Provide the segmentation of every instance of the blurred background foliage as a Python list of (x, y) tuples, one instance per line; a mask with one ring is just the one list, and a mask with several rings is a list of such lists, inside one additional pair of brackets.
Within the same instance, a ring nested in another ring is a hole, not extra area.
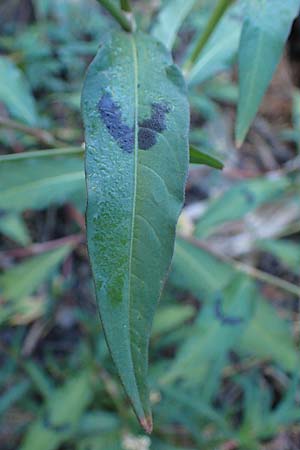
[[(0, 6), (0, 230), (1, 234), (0, 315), (0, 438), (2, 450), (183, 450), (208, 449), (225, 450), (295, 450), (300, 448), (300, 416), (299, 361), (300, 329), (300, 176), (300, 96), (299, 92), (300, 26), (295, 22), (286, 50), (257, 117), (243, 146), (237, 150), (233, 141), (234, 120), (238, 96), (236, 60), (242, 23), (241, 1), (227, 12), (203, 50), (189, 77), (191, 112), (191, 143), (226, 163), (223, 172), (192, 164), (187, 185), (185, 206), (180, 219), (172, 269), (155, 319), (150, 357), (151, 400), (153, 404), (155, 427), (151, 438), (142, 435), (121, 388), (109, 355), (96, 311), (84, 233), (85, 188), (83, 168), (83, 136), (80, 115), (80, 93), (85, 71), (107, 31), (117, 26), (94, 0), (2, 0)], [(212, 1), (154, 0), (134, 3), (138, 24), (174, 48), (174, 58), (179, 65), (184, 61), (216, 2)]]

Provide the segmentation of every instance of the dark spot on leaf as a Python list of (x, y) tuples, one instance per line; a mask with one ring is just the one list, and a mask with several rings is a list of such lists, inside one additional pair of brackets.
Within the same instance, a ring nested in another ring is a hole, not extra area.
[[(120, 106), (114, 101), (110, 93), (106, 92), (102, 96), (99, 102), (98, 106), (101, 117), (108, 131), (122, 149), (128, 153), (132, 153), (134, 149), (135, 129), (134, 127), (131, 128), (123, 122)], [(152, 103), (151, 117), (139, 123), (138, 139), (139, 149), (144, 150), (150, 149), (157, 141), (157, 134), (163, 132), (166, 128), (166, 114), (170, 111), (170, 107), (163, 103)]]
[(46, 428), (56, 432), (59, 433), (65, 432), (69, 430), (71, 426), (70, 423), (64, 423), (57, 425), (52, 423), (49, 412), (47, 411), (46, 411), (43, 416), (43, 419), (42, 419), (44, 427)]
[(156, 142), (156, 133), (152, 130), (148, 128), (145, 128), (139, 127), (138, 137), (139, 149), (145, 150), (151, 148)]
[(245, 199), (248, 204), (254, 204), (255, 202), (256, 197), (255, 196), (248, 188), (244, 187), (241, 190), (241, 192)]
[(110, 93), (106, 92), (101, 98), (98, 105), (100, 114), (102, 119), (108, 130), (110, 134), (117, 142), (120, 147), (125, 151), (129, 153), (132, 153), (134, 149), (134, 129), (123, 123), (122, 118), (121, 110), (119, 106), (114, 102)]
[(215, 311), (215, 315), (216, 317), (222, 324), (232, 326), (238, 325), (244, 322), (244, 319), (240, 317), (228, 316), (224, 314), (222, 304), (222, 296), (223, 295), (219, 294), (216, 297), (214, 307)]
[(152, 106), (151, 117), (139, 123), (139, 128), (138, 137), (139, 149), (146, 150), (152, 147), (156, 143), (157, 139), (157, 133), (162, 133), (166, 128), (166, 115), (170, 110), (169, 106), (165, 104), (161, 103), (153, 103)]

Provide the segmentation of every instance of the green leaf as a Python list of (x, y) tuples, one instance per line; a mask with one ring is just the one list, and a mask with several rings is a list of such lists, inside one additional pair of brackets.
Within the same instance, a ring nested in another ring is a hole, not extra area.
[(5, 214), (0, 215), (0, 233), (2, 233), (11, 239), (24, 246), (29, 245), (31, 241), (26, 225), (21, 215), (15, 213), (11, 213)]
[(181, 326), (188, 320), (192, 318), (196, 310), (190, 305), (173, 305), (171, 306), (167, 306), (160, 309), (154, 320), (153, 327), (153, 336), (155, 336), (170, 332), (172, 330)]
[(89, 372), (84, 372), (66, 382), (62, 387), (55, 390), (46, 404), (43, 410), (40, 418), (31, 425), (19, 450), (54, 450), (59, 448), (61, 444), (75, 434), (78, 426), (78, 422), (90, 401), (92, 392), (91, 389), (91, 380)]
[(296, 273), (299, 273), (300, 261), (300, 245), (292, 241), (286, 240), (273, 240), (269, 240), (257, 241), (257, 247), (272, 254), (293, 271)]
[[(189, 94), (190, 105), (193, 112), (195, 111), (196, 114), (201, 116), (205, 121), (212, 121), (217, 120), (218, 116), (220, 115), (220, 111), (218, 107), (215, 102), (211, 99), (204, 93), (199, 93), (198, 89), (190, 89)], [(190, 139), (193, 134), (198, 133), (199, 128), (196, 128), (191, 132)], [(201, 132), (201, 127), (200, 130)]]
[(222, 290), (225, 286), (234, 275), (235, 271), (231, 266), (220, 261), (212, 255), (204, 250), (178, 237), (176, 241), (174, 256), (172, 263), (171, 281), (178, 287), (182, 289), (187, 289), (193, 293), (197, 298), (202, 299), (204, 295), (210, 294), (216, 290)]
[(252, 0), (248, 2), (247, 13), (242, 30), (239, 52), (239, 93), (238, 110), (236, 126), (236, 140), (239, 146), (242, 143), (256, 114), (263, 97), (278, 64), (293, 21), (299, 11), (299, 0)]
[(188, 446), (182, 447), (174, 446), (156, 439), (154, 437), (153, 442), (153, 448), (155, 448), (155, 450), (196, 450), (195, 448), (187, 447)]
[(112, 432), (113, 431), (120, 431), (121, 427), (120, 418), (116, 415), (118, 414), (100, 410), (93, 410), (86, 413), (82, 418), (79, 424), (79, 432), (81, 436), (90, 436), (93, 434), (99, 434)]
[(216, 424), (220, 430), (228, 430), (228, 425), (225, 418), (223, 417), (221, 412), (219, 412), (207, 402), (203, 399), (201, 390), (199, 390), (199, 386), (194, 389), (183, 389), (183, 387), (180, 389), (173, 385), (174, 386), (162, 386), (163, 397), (170, 403), (176, 403), (177, 407), (176, 409), (182, 408), (186, 417), (188, 416), (192, 417), (196, 422), (204, 419)]
[(0, 186), (1, 190), (0, 203), (0, 208), (5, 210), (18, 212), (28, 209), (40, 209), (45, 208), (52, 204), (60, 204), (67, 201), (72, 201), (80, 205), (84, 204), (85, 194), (85, 189), (83, 163), (83, 149), (61, 149), (57, 150), (27, 152), (20, 155), (9, 155), (0, 157)]
[[(173, 382), (179, 378), (195, 382), (205, 382), (209, 376), (212, 365), (217, 359), (222, 358), (228, 353), (229, 349), (233, 349), (238, 339), (247, 326), (250, 319), (255, 289), (253, 281), (244, 275), (237, 274), (222, 292), (217, 290), (211, 295), (210, 302), (205, 305), (200, 313), (198, 321), (192, 328), (191, 336), (186, 340), (179, 349), (175, 360), (166, 374), (162, 377), (162, 382), (167, 383)], [(201, 278), (198, 283), (201, 284)]]
[(241, 9), (240, 4), (229, 9), (228, 11), (218, 25), (202, 51), (194, 66), (189, 73), (187, 81), (189, 86), (200, 84), (211, 78), (217, 74), (227, 69), (234, 58), (236, 54), (240, 37), (242, 25), (240, 14)]
[(191, 10), (195, 3), (195, 0), (169, 0), (165, 6), (161, 10), (158, 15), (153, 27), (151, 31), (152, 36), (161, 41), (170, 51), (172, 48), (178, 31), (184, 20)]
[(196, 235), (199, 237), (204, 237), (209, 235), (215, 230), (217, 226), (225, 223), (229, 221), (234, 221), (242, 219), (245, 215), (280, 195), (288, 188), (290, 183), (287, 178), (282, 177), (277, 179), (256, 178), (247, 181), (243, 181), (228, 190), (219, 197), (212, 201), (203, 215), (198, 222), (196, 228)]
[(37, 125), (39, 120), (38, 118), (35, 101), (30, 91), (29, 85), (23, 74), (15, 64), (9, 59), (3, 56), (0, 56), (0, 102), (3, 102), (8, 109), (12, 116), (32, 126)]
[(53, 383), (48, 373), (47, 375), (41, 365), (29, 359), (23, 363), (23, 366), (30, 378), (36, 390), (41, 394), (44, 399), (49, 399), (52, 394), (53, 390)]
[(173, 251), (176, 224), (183, 202), (188, 163), (188, 145), (189, 111), (184, 80), (179, 70), (173, 63), (170, 55), (159, 42), (141, 33), (132, 35), (117, 32), (112, 34), (100, 49), (88, 71), (82, 98), (82, 106), (86, 137), (86, 172), (88, 195), (87, 220), (87, 231), (88, 245), (100, 313), (108, 345), (125, 389), (144, 428), (149, 432), (152, 426), (147, 383), (148, 345), (152, 322), (157, 303), (167, 275)]
[(195, 164), (201, 164), (218, 169), (222, 170), (224, 166), (222, 162), (210, 155), (202, 151), (201, 151), (192, 145), (190, 145), (190, 163)]
[(11, 325), (15, 326), (22, 325), (26, 325), (34, 321), (43, 316), (46, 310), (46, 303), (45, 299), (41, 296), (30, 296), (28, 297), (21, 297), (17, 300), (6, 299), (2, 302), (2, 306), (0, 314), (0, 324), (8, 322)]
[(46, 280), (63, 260), (70, 251), (72, 247), (70, 245), (66, 245), (37, 256), (32, 257), (21, 263), (9, 269), (0, 276), (0, 291), (3, 298), (10, 301), (18, 301), (32, 294), (37, 289), (40, 284)]
[(292, 110), (292, 114), (293, 130), (298, 137), (296, 140), (297, 149), (299, 154), (300, 148), (300, 141), (299, 137), (300, 129), (300, 93), (299, 89), (295, 88), (293, 92)]
[(260, 297), (258, 301), (256, 312), (245, 333), (239, 340), (238, 345), (241, 351), (245, 354), (253, 354), (257, 357), (271, 359), (288, 371), (293, 371), (298, 363), (298, 351), (294, 345), (291, 331), (288, 326), (287, 322), (280, 318), (274, 307), (270, 306), (267, 301)]
[(229, 82), (229, 81), (218, 78), (210, 82), (206, 83), (204, 87), (206, 95), (208, 95), (210, 99), (217, 100), (215, 101), (219, 102), (232, 105), (236, 105), (238, 100), (238, 88), (237, 84)]
[(123, 448), (121, 442), (121, 437), (117, 431), (113, 432), (105, 433), (83, 439), (80, 441), (78, 447), (75, 447), (79, 450), (119, 450)]
[(6, 392), (1, 396), (0, 403), (0, 414), (3, 415), (3, 413), (15, 403), (18, 401), (27, 394), (30, 388), (30, 382), (27, 380), (22, 380), (10, 388), (6, 390)]

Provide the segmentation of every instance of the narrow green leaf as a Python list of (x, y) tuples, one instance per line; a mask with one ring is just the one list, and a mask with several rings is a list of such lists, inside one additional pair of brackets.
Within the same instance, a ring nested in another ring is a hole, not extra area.
[[(2, 302), (2, 306), (0, 314), (0, 325), (6, 322), (13, 326), (26, 325), (34, 321), (43, 316), (46, 310), (46, 303), (45, 299), (41, 296), (30, 296), (28, 297), (19, 297), (17, 301), (17, 299), (5, 299)], [(1, 289), (1, 280), (0, 282), (0, 291)]]
[(171, 403), (175, 403), (183, 408), (185, 412), (192, 412), (192, 417), (197, 420), (206, 419), (210, 422), (216, 423), (219, 429), (228, 431), (229, 425), (223, 415), (207, 402), (203, 399), (202, 394), (197, 385), (196, 389), (191, 390), (192, 396), (189, 391), (187, 393), (183, 388), (179, 389), (174, 385), (172, 386), (162, 386), (163, 396)]
[(299, 154), (300, 148), (300, 141), (299, 137), (300, 129), (300, 93), (299, 89), (295, 88), (293, 93), (292, 112), (293, 131), (298, 135), (298, 139), (297, 137), (296, 142), (298, 152)]
[(82, 436), (90, 436), (96, 433), (99, 438), (99, 434), (106, 433), (114, 431), (120, 431), (121, 427), (121, 422), (120, 417), (118, 417), (117, 413), (114, 413), (101, 410), (93, 410), (88, 412), (84, 415), (80, 421), (78, 429), (78, 433)]
[(28, 245), (31, 241), (26, 225), (21, 215), (15, 213), (11, 213), (5, 214), (0, 215), (0, 233), (2, 233), (11, 239), (24, 246)]
[(272, 254), (277, 258), (284, 264), (289, 268), (296, 273), (299, 273), (300, 267), (300, 245), (294, 242), (295, 241), (290, 241), (285, 239), (279, 240), (275, 240), (268, 239), (257, 242), (257, 247)]
[(33, 126), (37, 125), (39, 120), (38, 118), (35, 101), (30, 91), (29, 85), (23, 74), (20, 70), (11, 60), (4, 56), (0, 56), (0, 102), (3, 102), (10, 112), (13, 117)]
[(224, 166), (222, 162), (210, 155), (202, 151), (201, 151), (192, 145), (190, 145), (190, 150), (189, 148), (190, 154), (190, 163), (195, 164), (200, 164), (222, 170)]
[(165, 6), (161, 10), (158, 15), (153, 27), (151, 31), (152, 36), (161, 41), (170, 51), (172, 48), (178, 31), (184, 20), (191, 10), (195, 3), (195, 0), (169, 0)]
[(50, 377), (44, 370), (41, 365), (31, 360), (25, 361), (23, 366), (26, 371), (31, 379), (33, 384), (36, 389), (45, 399), (49, 399), (53, 391), (53, 383)]
[(25, 379), (15, 384), (15, 385), (8, 389), (6, 391), (1, 397), (0, 402), (0, 415), (2, 415), (5, 411), (27, 394), (31, 386), (29, 381)]
[(71, 201), (80, 205), (84, 204), (85, 194), (85, 189), (83, 163), (83, 149), (58, 149), (60, 150), (39, 151), (23, 153), (20, 155), (9, 155), (0, 157), (0, 188), (1, 192), (0, 201), (0, 209), (18, 212), (28, 209), (40, 209), (48, 207), (51, 204), (60, 204), (67, 201)]
[(188, 143), (189, 111), (184, 80), (179, 70), (173, 63), (170, 55), (158, 41), (141, 33), (132, 35), (118, 32), (112, 34), (99, 51), (88, 71), (82, 98), (82, 106), (86, 137), (86, 171), (88, 195), (87, 220), (88, 247), (101, 317), (108, 345), (126, 391), (142, 424), (147, 431), (151, 430), (152, 424), (147, 383), (148, 345), (153, 317), (168, 271), (173, 251), (176, 224), (183, 202), (188, 163)]
[(232, 83), (226, 80), (220, 79), (216, 79), (211, 82), (206, 84), (204, 88), (206, 95), (208, 95), (211, 100), (215, 100), (218, 102), (224, 103), (232, 105), (236, 105), (238, 100), (238, 87), (236, 83)]
[(174, 256), (172, 263), (171, 281), (179, 288), (183, 289), (187, 289), (193, 293), (198, 298), (202, 300), (204, 295), (210, 294), (216, 290), (222, 290), (229, 281), (234, 275), (234, 269), (229, 265), (219, 260), (209, 253), (202, 249), (180, 238), (177, 238), (175, 247)]
[(107, 433), (102, 433), (98, 435), (85, 438), (79, 441), (78, 445), (77, 450), (119, 450), (124, 447), (122, 445), (122, 440), (119, 432), (117, 431)]
[(239, 52), (239, 86), (240, 86), (236, 127), (236, 139), (238, 146), (242, 143), (256, 114), (263, 97), (278, 64), (293, 21), (299, 11), (300, 4), (299, 0), (252, 0), (248, 2), (247, 13), (242, 30)]
[(187, 81), (189, 86), (200, 84), (212, 77), (228, 68), (236, 55), (242, 27), (241, 13), (241, 6), (237, 5), (230, 8), (224, 16), (216, 28), (213, 34), (207, 42), (195, 64), (192, 68), (188, 75)]
[[(254, 282), (244, 275), (237, 274), (222, 292), (216, 289), (210, 297), (210, 301), (204, 306), (200, 313), (198, 321), (193, 327), (191, 335), (182, 345), (179, 349), (175, 360), (167, 372), (161, 380), (165, 383), (170, 383), (180, 378), (191, 381), (204, 382), (208, 378), (211, 366), (218, 358), (226, 356), (229, 350), (234, 348), (237, 340), (247, 326), (251, 316), (252, 303), (254, 298), (255, 288)], [(201, 279), (197, 282), (201, 285)]]
[(289, 180), (284, 177), (276, 179), (259, 178), (243, 181), (228, 190), (219, 197), (212, 201), (203, 215), (197, 223), (196, 234), (199, 237), (207, 236), (213, 232), (218, 225), (231, 221), (242, 219), (245, 215), (282, 194), (289, 186)]
[(75, 434), (78, 426), (78, 422), (91, 399), (91, 380), (89, 372), (84, 372), (66, 382), (62, 387), (55, 390), (43, 409), (41, 417), (30, 426), (22, 444), (19, 450), (54, 450), (59, 448), (61, 444)]
[(195, 312), (195, 308), (190, 305), (174, 305), (160, 308), (159, 314), (155, 317), (153, 325), (153, 336), (161, 335), (162, 334), (167, 333), (178, 327), (183, 326), (184, 322), (192, 318)]
[(182, 447), (180, 447), (163, 442), (154, 438), (153, 441), (153, 448), (155, 448), (155, 450), (196, 450), (195, 448), (187, 447), (188, 446)]
[(61, 247), (31, 258), (9, 269), (0, 276), (0, 290), (2, 298), (11, 301), (18, 301), (32, 294), (42, 282), (46, 280), (63, 260), (70, 251), (72, 246), (66, 245)]
[(184, 65), (184, 68), (188, 73), (199, 57), (203, 49), (213, 34), (217, 26), (225, 13), (233, 2), (235, 0), (217, 0), (216, 4), (210, 16), (206, 22), (204, 28), (200, 34), (197, 38), (191, 54), (188, 59)]
[(271, 359), (286, 370), (293, 371), (298, 363), (298, 351), (293, 342), (292, 334), (287, 322), (280, 318), (274, 307), (270, 306), (267, 301), (260, 297), (257, 306), (256, 312), (245, 333), (239, 338), (238, 345), (241, 351), (245, 354), (253, 354), (260, 358), (267, 358)]

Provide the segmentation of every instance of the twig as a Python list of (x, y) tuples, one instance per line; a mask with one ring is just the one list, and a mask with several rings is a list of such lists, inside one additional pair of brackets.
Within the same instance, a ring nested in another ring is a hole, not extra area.
[(247, 275), (258, 280), (266, 282), (283, 290), (300, 298), (300, 287), (297, 286), (287, 281), (281, 279), (275, 276), (260, 270), (222, 254), (213, 249), (208, 245), (202, 241), (198, 240), (193, 237), (181, 235), (179, 236), (191, 244), (204, 250), (211, 254), (218, 259), (226, 263), (231, 265), (234, 269)]
[(0, 161), (15, 161), (36, 158), (41, 158), (49, 156), (54, 156), (71, 155), (75, 154), (76, 155), (84, 155), (84, 148), (80, 147), (63, 147), (65, 148), (60, 148), (40, 150), (27, 151), (20, 154), (10, 154), (0, 155)]
[(42, 143), (46, 145), (50, 145), (56, 147), (61, 146), (66, 144), (61, 142), (60, 142), (55, 139), (49, 132), (36, 128), (31, 127), (2, 116), (0, 116), (0, 126), (5, 127), (19, 131), (32, 136)]
[(296, 234), (298, 234), (300, 231), (300, 223), (298, 222), (294, 223), (292, 223), (289, 227), (284, 230), (284, 232), (280, 233), (277, 237), (281, 238), (289, 236)]
[(86, 228), (85, 223), (85, 218), (83, 214), (76, 208), (70, 203), (66, 205), (66, 210), (72, 220), (74, 220), (83, 232), (85, 232)]
[(134, 29), (133, 28), (132, 24), (127, 17), (122, 11), (122, 10), (117, 7), (109, 0), (98, 0), (99, 3), (109, 12), (125, 31), (130, 32)]
[(37, 243), (25, 248), (19, 248), (13, 249), (6, 251), (0, 252), (0, 257), (2, 256), (16, 258), (22, 258), (27, 256), (36, 255), (56, 248), (64, 245), (69, 244), (75, 247), (76, 246), (81, 243), (84, 242), (85, 238), (84, 234), (76, 234), (54, 240), (49, 241), (41, 243)]
[(44, 334), (46, 328), (48, 324), (48, 322), (43, 319), (40, 319), (33, 323), (26, 336), (22, 347), (21, 354), (24, 358), (28, 357), (32, 354), (38, 343)]
[(135, 17), (134, 16), (131, 5), (131, 1), (129, 0), (120, 0), (120, 5), (123, 12), (124, 10), (124, 14), (127, 19), (131, 25), (131, 31), (135, 31), (136, 27)]
[(222, 373), (222, 377), (225, 378), (229, 378), (239, 373), (245, 372), (253, 368), (262, 366), (270, 362), (270, 359), (267, 358), (263, 359), (259, 359), (249, 358), (244, 361), (236, 364), (225, 367)]
[(233, 0), (219, 0), (219, 1), (210, 18), (203, 32), (200, 36), (197, 42), (191, 55), (187, 61), (184, 66), (184, 70), (186, 73), (190, 71), (192, 67), (198, 58), (202, 50), (222, 17), (231, 4), (235, 1)]

